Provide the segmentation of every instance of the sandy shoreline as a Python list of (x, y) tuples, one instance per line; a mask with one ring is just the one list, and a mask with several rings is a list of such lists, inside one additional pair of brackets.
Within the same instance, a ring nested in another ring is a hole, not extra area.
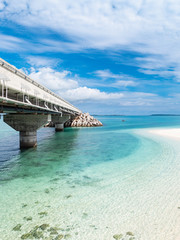
[(157, 135), (164, 137), (172, 138), (175, 139), (179, 139), (180, 141), (180, 128), (173, 128), (169, 129), (164, 128), (160, 129), (154, 129), (148, 130), (148, 134), (149, 133)]

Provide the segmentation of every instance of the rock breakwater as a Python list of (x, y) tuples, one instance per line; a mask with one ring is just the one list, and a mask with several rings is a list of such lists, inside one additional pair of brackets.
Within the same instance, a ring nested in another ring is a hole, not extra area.
[(69, 120), (65, 123), (65, 127), (92, 127), (103, 126), (103, 125), (100, 121), (96, 119), (88, 113), (81, 113), (80, 115), (76, 116), (76, 117)]

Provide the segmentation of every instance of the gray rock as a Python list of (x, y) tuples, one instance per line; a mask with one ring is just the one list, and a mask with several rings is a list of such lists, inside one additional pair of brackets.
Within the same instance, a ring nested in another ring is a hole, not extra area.
[(65, 123), (65, 127), (88, 127), (103, 126), (101, 122), (96, 119), (88, 113), (82, 113), (73, 119), (69, 120)]

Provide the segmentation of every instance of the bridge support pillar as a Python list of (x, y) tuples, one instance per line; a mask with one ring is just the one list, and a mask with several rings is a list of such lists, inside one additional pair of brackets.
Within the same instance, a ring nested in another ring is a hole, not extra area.
[(63, 115), (62, 117), (58, 115), (52, 115), (52, 121), (55, 125), (55, 131), (59, 132), (57, 131), (63, 131), (64, 127), (64, 124), (68, 119), (69, 121), (70, 115)]
[(63, 131), (64, 129), (64, 123), (57, 123), (59, 124), (55, 124), (55, 131), (59, 132), (57, 131)]
[(20, 147), (21, 149), (35, 147), (37, 146), (37, 131), (20, 131)]
[(36, 147), (37, 145), (37, 130), (41, 127), (48, 122), (48, 115), (44, 115), (36, 114), (38, 115), (28, 114), (8, 114), (4, 116), (4, 122), (6, 123), (14, 129), (20, 132), (20, 148), (23, 149), (27, 148)]

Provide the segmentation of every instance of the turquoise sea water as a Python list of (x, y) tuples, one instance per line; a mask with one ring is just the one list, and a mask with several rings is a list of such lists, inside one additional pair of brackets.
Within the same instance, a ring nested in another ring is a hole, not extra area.
[[(153, 211), (152, 204), (155, 200), (152, 196), (158, 196), (162, 190), (165, 181), (170, 183), (169, 178), (173, 165), (176, 169), (180, 166), (174, 163), (176, 151), (167, 143), (154, 138), (136, 133), (137, 129), (143, 129), (169, 127), (180, 127), (180, 116), (166, 117), (144, 116), (123, 117), (117, 116), (98, 116), (97, 118), (103, 123), (104, 127), (94, 128), (66, 128), (63, 132), (55, 133), (53, 128), (42, 128), (38, 133), (38, 148), (20, 152), (19, 147), (18, 133), (0, 121), (0, 239), (4, 240), (15, 239), (61, 239), (101, 240), (120, 239), (120, 233), (126, 239), (141, 239), (145, 240), (162, 239), (176, 240), (175, 235), (170, 235), (168, 228), (158, 235), (162, 227), (156, 218), (157, 211)], [(146, 229), (143, 224), (157, 222), (156, 229), (154, 225)], [(151, 209), (148, 220), (147, 206)], [(45, 224), (43, 229), (36, 227)]]

